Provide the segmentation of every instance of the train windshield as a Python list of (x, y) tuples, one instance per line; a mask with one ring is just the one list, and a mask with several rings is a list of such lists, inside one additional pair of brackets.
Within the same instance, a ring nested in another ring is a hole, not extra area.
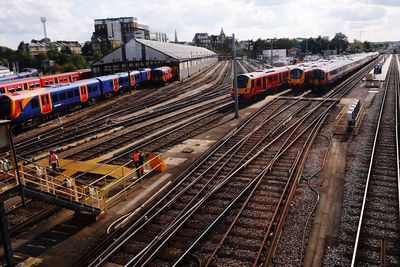
[(315, 70), (314, 69), (311, 73), (311, 79), (320, 80), (324, 80), (325, 73), (323, 72), (325, 71), (323, 71), (319, 69)]
[(241, 75), (237, 76), (238, 89), (239, 88), (247, 88), (248, 81), (249, 79), (248, 77), (243, 75)]
[(11, 110), (11, 103), (10, 98), (9, 98), (5, 96), (0, 96), (0, 119), (8, 119), (10, 118)]
[(303, 71), (300, 69), (294, 69), (290, 71), (290, 79), (301, 79), (301, 78)]

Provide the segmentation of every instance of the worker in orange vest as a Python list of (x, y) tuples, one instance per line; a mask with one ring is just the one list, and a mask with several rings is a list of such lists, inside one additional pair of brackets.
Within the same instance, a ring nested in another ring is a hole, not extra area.
[(133, 160), (136, 170), (138, 178), (140, 178), (142, 174), (142, 170), (141, 166), (143, 163), (143, 158), (137, 149), (133, 154)]

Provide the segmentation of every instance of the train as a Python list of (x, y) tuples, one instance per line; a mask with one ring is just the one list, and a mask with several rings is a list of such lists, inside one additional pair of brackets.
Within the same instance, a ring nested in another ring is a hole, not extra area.
[(0, 77), (0, 82), (14, 80), (31, 77), (38, 77), (39, 75), (39, 71), (33, 68), (24, 68), (22, 72), (15, 74), (5, 75)]
[[(136, 71), (124, 72), (87, 79), (81, 80), (66, 84), (58, 84), (53, 86), (36, 88), (33, 90), (17, 91), (5, 93), (0, 95), (0, 119), (8, 119), (20, 126), (27, 122), (31, 122), (36, 120), (40, 121), (41, 118), (57, 114), (61, 114), (68, 111), (72, 108), (77, 106), (86, 104), (110, 97), (118, 93), (151, 82), (151, 69), (147, 68)], [(170, 74), (173, 67), (163, 67), (161, 73), (165, 82), (170, 81), (176, 77), (176, 72), (175, 76)]]
[(355, 70), (378, 57), (380, 53), (374, 52), (369, 53), (364, 53), (338, 58), (336, 60), (328, 62), (317, 67), (311, 70), (309, 82), (312, 89), (317, 90), (320, 88), (325, 88), (331, 85), (340, 79), (346, 76)]
[(172, 67), (166, 66), (168, 67), (162, 67), (156, 68), (151, 71), (151, 78), (153, 82), (161, 84), (164, 84), (176, 76), (177, 72), (177, 68), (176, 67)]
[(58, 84), (65, 84), (73, 82), (90, 77), (91, 73), (91, 69), (85, 69), (78, 71), (58, 74), (50, 75), (39, 77), (34, 76), (4, 81), (0, 82), (0, 94), (11, 92), (21, 91), (28, 90), (32, 90), (36, 88), (48, 86), (52, 86)]
[(290, 67), (290, 72), (288, 84), (289, 88), (290, 88), (295, 91), (302, 90), (310, 86), (310, 74), (312, 70), (323, 64), (326, 64), (322, 61), (317, 61), (315, 62), (309, 62), (298, 64), (291, 66)]
[[(268, 69), (260, 71), (237, 75), (238, 89), (238, 94), (240, 99), (251, 100), (256, 99), (272, 89), (288, 86), (294, 91), (301, 90), (307, 88), (318, 91), (331, 85), (340, 79), (345, 77), (353, 71), (364, 65), (380, 55), (377, 53), (363, 53), (347, 56), (340, 56), (333, 59), (316, 61), (289, 66)], [(233, 87), (230, 94), (233, 98)]]
[[(280, 87), (287, 86), (289, 78), (290, 67), (277, 67), (275, 68), (267, 69), (260, 71), (237, 75), (238, 94), (241, 99), (245, 100), (249, 100), (257, 98), (263, 95), (267, 92)], [(232, 88), (231, 93), (232, 98), (234, 93)]]

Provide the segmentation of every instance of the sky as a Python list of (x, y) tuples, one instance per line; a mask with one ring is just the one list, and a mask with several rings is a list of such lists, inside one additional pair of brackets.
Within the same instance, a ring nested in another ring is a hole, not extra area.
[(210, 35), (219, 34), (222, 27), (227, 35), (235, 34), (237, 39), (242, 40), (264, 38), (283, 38), (328, 36), (332, 38), (336, 32), (342, 32), (348, 36), (349, 40), (358, 39), (372, 41), (393, 41), (400, 40), (400, 0), (300, 0), (171, 0), (81, 0), (0, 0), (0, 46), (6, 46), (15, 49), (21, 41), (28, 42), (32, 39), (40, 39), (44, 37), (43, 28), (39, 17), (46, 17), (47, 35), (52, 40), (76, 40), (82, 43), (90, 39), (94, 30), (94, 18), (100, 18), (130, 16), (138, 18), (139, 23), (149, 25), (151, 31), (165, 32), (170, 40), (174, 40), (174, 32), (176, 28), (179, 41), (191, 41), (196, 32), (206, 32)]

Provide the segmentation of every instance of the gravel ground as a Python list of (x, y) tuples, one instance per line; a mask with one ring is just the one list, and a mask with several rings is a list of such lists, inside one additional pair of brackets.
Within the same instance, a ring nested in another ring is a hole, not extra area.
[[(300, 262), (301, 248), (305, 224), (308, 216), (311, 212), (317, 198), (316, 194), (308, 187), (306, 179), (319, 170), (331, 141), (333, 129), (333, 123), (326, 125), (321, 131), (315, 143), (312, 148), (303, 173), (302, 180), (299, 185), (290, 210), (284, 226), (279, 244), (273, 260), (274, 266), (301, 266)], [(374, 103), (366, 112), (363, 123), (358, 135), (353, 140), (349, 140), (349, 147), (347, 151), (348, 163), (346, 166), (345, 189), (341, 224), (340, 239), (344, 241), (348, 240), (348, 232), (356, 231), (358, 217), (353, 215), (359, 213), (359, 210), (355, 210), (347, 205), (353, 197), (354, 188), (364, 184), (363, 179), (364, 175), (360, 175), (361, 166), (364, 159), (358, 151), (365, 151), (367, 146), (367, 141), (371, 136), (371, 130), (374, 126), (376, 115), (379, 110), (379, 104), (381, 97), (380, 93), (374, 101)], [(323, 266), (348, 266), (349, 262), (346, 255), (352, 249), (342, 243), (337, 247), (326, 247), (326, 254)], [(347, 98), (356, 98), (364, 102), (368, 94), (369, 89), (363, 86), (361, 86), (349, 93)], [(311, 223), (309, 223), (305, 233), (305, 241), (303, 255), (303, 259), (305, 252), (308, 239), (311, 233), (313, 217), (311, 217)], [(323, 182), (318, 175), (312, 181), (312, 185), (319, 190)], [(337, 113), (329, 117), (329, 122), (333, 122)], [(358, 180), (354, 178), (358, 176)]]
[[(308, 179), (321, 168), (326, 153), (330, 146), (333, 128), (333, 123), (328, 123), (322, 129), (317, 137), (308, 157), (302, 176), (302, 180), (298, 186), (296, 194), (292, 202), (292, 205), (285, 223), (278, 246), (277, 250), (273, 259), (274, 266), (299, 266), (304, 227), (305, 227), (307, 218), (311, 212), (317, 198), (316, 194), (308, 187), (306, 179)], [(317, 175), (311, 182), (313, 187), (320, 188), (323, 182), (319, 180)], [(327, 122), (332, 122), (334, 119), (339, 109), (338, 109), (330, 115)], [(311, 232), (312, 223), (309, 222), (306, 233), (307, 240)], [(303, 252), (305, 254), (305, 248)]]
[(354, 193), (360, 190), (360, 187), (364, 188), (367, 171), (365, 167), (365, 163), (371, 148), (369, 147), (372, 143), (374, 130), (379, 110), (379, 105), (382, 99), (382, 93), (378, 93), (375, 97), (373, 104), (368, 108), (358, 135), (348, 144), (347, 153), (346, 169), (342, 212), (338, 242), (333, 242), (325, 248), (325, 255), (323, 263), (324, 266), (350, 266), (352, 253), (359, 217), (361, 207), (360, 196)]
[(8, 224), (9, 228), (11, 228), (26, 221), (30, 218), (37, 213), (38, 213), (44, 209), (49, 207), (49, 204), (43, 202), (37, 201), (31, 201), (33, 202), (28, 202), (25, 207), (21, 207), (16, 210), (16, 212), (13, 212), (7, 215)]

